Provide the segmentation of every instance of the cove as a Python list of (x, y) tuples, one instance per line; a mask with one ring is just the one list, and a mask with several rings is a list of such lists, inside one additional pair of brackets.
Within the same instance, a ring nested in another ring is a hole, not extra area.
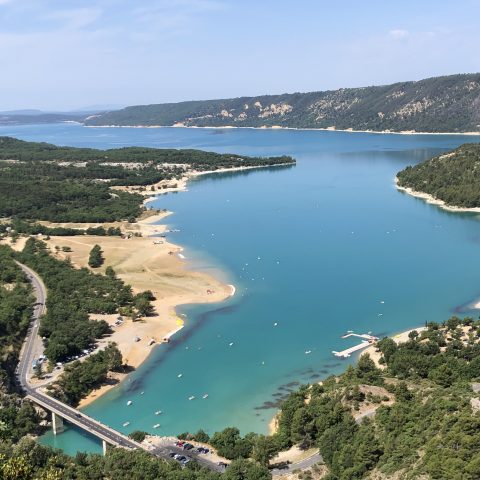
[[(236, 129), (165, 129), (93, 128), (64, 124), (52, 125), (0, 127), (0, 134), (64, 145), (104, 148), (132, 145), (201, 149), (256, 155), (294, 155), (297, 166), (200, 177), (188, 184), (188, 192), (159, 196), (151, 205), (173, 211), (167, 223), (181, 232), (169, 234), (169, 240), (184, 247), (189, 268), (206, 270), (237, 286), (236, 296), (227, 302), (206, 306), (184, 305), (177, 310), (186, 316), (186, 328), (169, 344), (156, 347), (147, 361), (124, 382), (84, 410), (89, 414), (126, 433), (135, 429), (168, 436), (201, 428), (209, 433), (233, 425), (243, 430), (264, 433), (281, 399), (300, 383), (314, 382), (345, 369), (356, 357), (341, 361), (330, 353), (353, 345), (357, 342), (339, 338), (348, 330), (384, 336), (433, 321), (443, 321), (454, 313), (478, 315), (467, 306), (480, 295), (480, 225), (477, 214), (451, 213), (395, 190), (394, 181), (396, 171), (467, 142), (478, 141), (478, 137), (439, 135), (386, 135), (338, 132)], [(97, 451), (96, 443), (71, 428), (56, 438), (47, 434), (42, 441), (72, 453), (78, 450)]]

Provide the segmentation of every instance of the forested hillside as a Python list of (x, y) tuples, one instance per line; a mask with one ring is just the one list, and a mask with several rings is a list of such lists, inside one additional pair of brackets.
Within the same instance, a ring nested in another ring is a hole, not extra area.
[(223, 154), (194, 150), (159, 149), (139, 147), (133, 147), (105, 150), (85, 148), (61, 147), (45, 143), (27, 142), (8, 137), (0, 137), (0, 217), (13, 217), (29, 220), (46, 220), (60, 222), (107, 222), (135, 218), (141, 213), (143, 197), (137, 194), (118, 190), (111, 191), (111, 186), (134, 186), (143, 187), (166, 180), (178, 179), (191, 171), (206, 171), (231, 168), (295, 164), (294, 159), (285, 156), (265, 158)]
[(450, 206), (455, 206), (465, 208), (473, 208), (480, 207), (480, 144), (466, 144), (449, 153), (440, 155), (415, 166), (409, 166), (397, 174), (398, 186), (405, 188), (409, 188), (417, 192), (428, 194)]
[(465, 132), (480, 131), (480, 74), (471, 74), (436, 77), (414, 82), (404, 82), (383, 86), (372, 86), (361, 88), (347, 88), (331, 91), (274, 95), (228, 99), (134, 106), (89, 117), (84, 121), (88, 125), (147, 125), (170, 126), (175, 124), (187, 126), (227, 126), (248, 127), (277, 126), (299, 128), (327, 128), (382, 131), (455, 132)]

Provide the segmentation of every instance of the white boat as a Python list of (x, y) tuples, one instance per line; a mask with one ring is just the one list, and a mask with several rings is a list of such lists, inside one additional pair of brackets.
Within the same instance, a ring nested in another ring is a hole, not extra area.
[(234, 342), (230, 342), (229, 345), (229, 346), (233, 346), (234, 344)]
[(128, 422), (124, 422), (123, 425), (123, 427), (126, 427), (131, 423), (127, 421)]
[(275, 321), (274, 326), (277, 326), (279, 324), (276, 322)]
[(191, 396), (187, 399), (189, 400), (190, 400), (190, 401), (195, 399), (195, 396)]
[(154, 428), (155, 428), (155, 429), (160, 427), (160, 424), (156, 424), (152, 427)]
[(144, 391), (143, 391), (139, 394), (144, 395)]
[(158, 411), (157, 412), (156, 410), (155, 415), (159, 415), (163, 413), (162, 412), (161, 410)]
[(202, 398), (204, 399), (208, 398), (209, 395), (207, 393), (203, 395)]
[(133, 405), (131, 404), (134, 403), (130, 400), (128, 401), (127, 402), (127, 406)]
[(179, 378), (180, 378), (184, 375), (181, 373), (176, 376)]
[(307, 350), (306, 349), (305, 354), (310, 354), (311, 352), (311, 350)]

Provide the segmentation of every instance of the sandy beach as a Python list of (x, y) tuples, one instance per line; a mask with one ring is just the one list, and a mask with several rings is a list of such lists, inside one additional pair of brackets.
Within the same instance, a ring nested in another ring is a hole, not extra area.
[(272, 165), (264, 165), (240, 167), (228, 168), (223, 168), (215, 170), (197, 171), (198, 170), (185, 171), (185, 174), (179, 179), (163, 180), (155, 184), (143, 188), (136, 186), (115, 186), (111, 187), (112, 190), (123, 191), (131, 193), (136, 193), (145, 196), (144, 205), (146, 205), (156, 197), (163, 194), (177, 192), (187, 191), (187, 182), (193, 178), (204, 175), (220, 173), (234, 172), (238, 172), (247, 170), (267, 168), (282, 166), (290, 166), (287, 164), (274, 164)]
[[(126, 363), (130, 366), (136, 368), (146, 359), (154, 346), (166, 341), (183, 327), (185, 320), (176, 314), (175, 308), (180, 305), (194, 303), (211, 303), (223, 301), (235, 293), (234, 286), (224, 284), (206, 273), (190, 271), (187, 267), (189, 262), (181, 254), (182, 248), (167, 241), (163, 238), (150, 236), (164, 234), (167, 225), (154, 223), (164, 219), (170, 212), (165, 212), (139, 221), (133, 224), (118, 222), (102, 226), (120, 226), (122, 232), (141, 233), (142, 237), (136, 236), (126, 239), (118, 237), (78, 236), (52, 236), (46, 242), (54, 256), (61, 259), (70, 258), (74, 266), (88, 268), (88, 257), (91, 249), (96, 243), (102, 247), (105, 263), (95, 271), (103, 273), (108, 265), (115, 270), (118, 277), (131, 286), (134, 294), (150, 289), (156, 298), (153, 302), (156, 314), (134, 321), (126, 317), (122, 325), (113, 327), (113, 334), (100, 341), (100, 348), (110, 342), (116, 342)], [(85, 406), (107, 391), (122, 379), (124, 375), (112, 374), (111, 383), (95, 391), (81, 402), (80, 406)], [(103, 319), (113, 326), (118, 315), (91, 315), (91, 319)], [(62, 226), (76, 228), (87, 228), (95, 224), (61, 224)], [(63, 252), (61, 247), (69, 247), (71, 252)]]
[[(360, 355), (368, 354), (374, 362), (378, 368), (384, 369), (386, 367), (378, 362), (382, 356), (374, 343), (370, 346), (362, 351)], [(425, 327), (419, 327), (402, 332), (391, 337), (397, 344), (404, 343), (408, 341), (409, 337), (408, 338), (409, 333), (415, 330), (420, 333), (427, 328)]]
[(336, 132), (359, 133), (402, 135), (450, 135), (473, 136), (480, 135), (480, 132), (476, 131), (472, 132), (418, 132), (414, 130), (400, 131), (380, 130), (382, 131), (368, 130), (356, 130), (352, 128), (340, 129), (334, 126), (322, 128), (309, 128), (287, 127), (278, 125), (254, 127), (246, 126), (233, 126), (229, 125), (225, 126), (190, 126), (178, 123), (173, 125), (82, 125), (86, 128), (171, 128), (181, 128), (204, 129), (235, 129), (272, 130), (288, 130), (311, 131), (329, 131)]
[(467, 208), (451, 206), (447, 205), (444, 201), (438, 199), (427, 193), (419, 192), (407, 187), (403, 187), (398, 184), (398, 179), (399, 178), (395, 177), (395, 185), (397, 189), (417, 198), (424, 199), (427, 203), (435, 205), (443, 209), (451, 212), (466, 213), (480, 213), (480, 207), (471, 208)]

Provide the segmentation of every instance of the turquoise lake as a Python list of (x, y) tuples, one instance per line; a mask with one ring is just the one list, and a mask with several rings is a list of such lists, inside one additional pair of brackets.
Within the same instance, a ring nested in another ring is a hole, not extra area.
[[(293, 155), (297, 160), (296, 167), (263, 169), (244, 173), (209, 175), (188, 183), (188, 191), (159, 197), (150, 205), (175, 212), (166, 222), (181, 232), (169, 234), (169, 240), (184, 246), (189, 268), (208, 271), (237, 286), (236, 296), (227, 302), (206, 306), (185, 305), (177, 311), (186, 315), (186, 326), (170, 344), (156, 347), (147, 361), (124, 382), (86, 409), (87, 413), (125, 433), (138, 429), (168, 435), (202, 428), (210, 433), (228, 426), (237, 426), (243, 431), (266, 432), (279, 400), (300, 383), (313, 382), (344, 369), (355, 357), (340, 361), (330, 353), (358, 343), (340, 338), (347, 330), (384, 336), (456, 314), (479, 314), (468, 306), (480, 296), (480, 215), (450, 213), (395, 190), (394, 177), (399, 170), (467, 142), (479, 141), (479, 137), (436, 135), (394, 135), (290, 130), (91, 128), (63, 125), (0, 127), (0, 134), (64, 145), (104, 148), (134, 145), (196, 148), (249, 155)], [(56, 438), (48, 434), (41, 440), (71, 453), (78, 450), (99, 451), (98, 443), (72, 428)]]

